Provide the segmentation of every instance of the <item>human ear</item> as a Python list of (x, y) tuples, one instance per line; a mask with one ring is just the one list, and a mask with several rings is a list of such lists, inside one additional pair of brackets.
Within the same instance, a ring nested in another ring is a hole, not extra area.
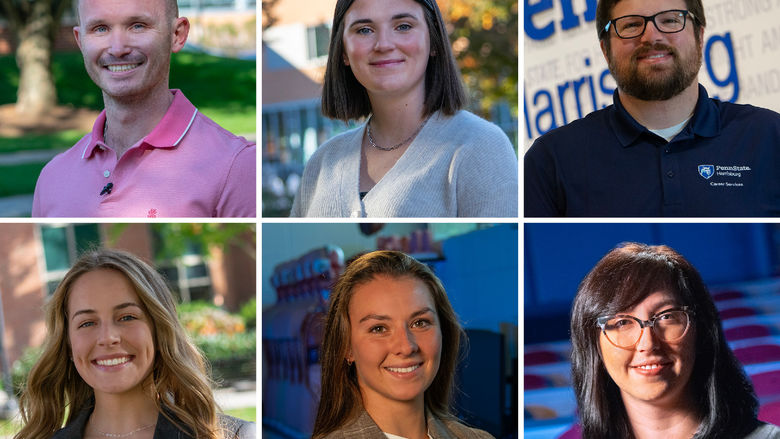
[(190, 23), (186, 17), (180, 17), (175, 20), (173, 27), (172, 42), (172, 52), (176, 53), (181, 50), (184, 46), (186, 42), (190, 28)]

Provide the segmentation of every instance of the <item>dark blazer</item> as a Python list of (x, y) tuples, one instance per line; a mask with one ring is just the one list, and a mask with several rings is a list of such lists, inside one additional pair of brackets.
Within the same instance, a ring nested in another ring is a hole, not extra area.
[[(225, 439), (256, 439), (256, 424), (225, 415), (219, 414), (219, 422), (226, 433)], [(88, 409), (82, 410), (75, 419), (54, 434), (53, 439), (81, 439), (93, 407), (89, 407)], [(190, 439), (192, 436), (179, 429), (174, 425), (164, 416), (161, 413), (158, 417), (154, 433), (154, 439)]]
[[(428, 413), (427, 418), (428, 432), (433, 439), (496, 439), (491, 435), (484, 431), (468, 427), (454, 420), (441, 420)], [(388, 439), (376, 424), (366, 411), (362, 410), (358, 417), (351, 423), (339, 430), (326, 435), (326, 439)]]

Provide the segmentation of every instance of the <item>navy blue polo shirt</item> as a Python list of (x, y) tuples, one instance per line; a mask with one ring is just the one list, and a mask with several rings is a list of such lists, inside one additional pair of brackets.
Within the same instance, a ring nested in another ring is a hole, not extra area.
[(669, 142), (640, 125), (623, 107), (616, 92), (613, 105), (545, 134), (534, 142), (524, 157), (525, 216), (646, 217), (666, 216), (711, 217), (767, 217), (780, 216), (780, 114), (758, 107), (728, 103), (710, 99), (704, 87), (699, 84), (699, 97), (692, 118), (681, 132)]

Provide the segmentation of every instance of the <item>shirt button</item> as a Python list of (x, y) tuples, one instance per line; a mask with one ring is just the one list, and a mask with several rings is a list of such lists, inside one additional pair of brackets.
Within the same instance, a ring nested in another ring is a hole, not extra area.
[(673, 178), (675, 174), (673, 171), (668, 171), (666, 175), (668, 176), (666, 177)]
[(109, 170), (104, 170), (103, 175), (106, 178), (108, 178), (110, 175), (111, 174)]

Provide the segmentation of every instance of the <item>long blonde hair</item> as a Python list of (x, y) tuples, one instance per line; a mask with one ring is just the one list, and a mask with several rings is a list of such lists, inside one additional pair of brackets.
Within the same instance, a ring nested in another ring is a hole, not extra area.
[(201, 353), (190, 340), (178, 320), (173, 297), (161, 274), (137, 257), (124, 251), (105, 249), (99, 249), (83, 254), (65, 276), (46, 305), (46, 325), (48, 334), (41, 356), (32, 369), (20, 400), (20, 411), (24, 426), (14, 439), (48, 439), (61, 428), (67, 412), (67, 423), (71, 422), (83, 410), (91, 407), (94, 395), (93, 389), (81, 378), (72, 362), (67, 360), (71, 355), (68, 338), (67, 317), (68, 298), (74, 282), (83, 274), (100, 269), (111, 269), (122, 273), (131, 283), (151, 320), (155, 346), (155, 356), (151, 374), (151, 388), (158, 410), (169, 420), (198, 439), (218, 439), (222, 436), (218, 427), (217, 408), (208, 377), (208, 364)]

